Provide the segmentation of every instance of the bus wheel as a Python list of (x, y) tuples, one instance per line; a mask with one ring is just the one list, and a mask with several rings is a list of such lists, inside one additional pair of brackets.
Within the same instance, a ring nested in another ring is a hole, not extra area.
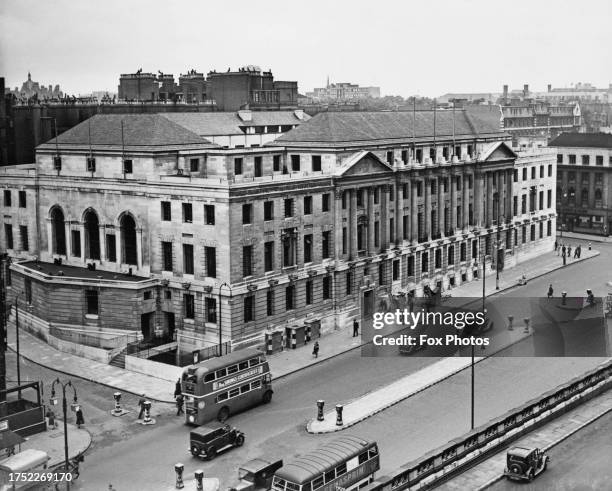
[(262, 400), (264, 404), (270, 403), (272, 399), (272, 391), (269, 390), (264, 393)]
[(236, 438), (235, 444), (239, 447), (243, 445), (245, 441), (245, 439), (244, 435), (240, 435)]
[(217, 418), (219, 422), (224, 422), (228, 419), (229, 415), (229, 408), (227, 407), (223, 407), (219, 412)]

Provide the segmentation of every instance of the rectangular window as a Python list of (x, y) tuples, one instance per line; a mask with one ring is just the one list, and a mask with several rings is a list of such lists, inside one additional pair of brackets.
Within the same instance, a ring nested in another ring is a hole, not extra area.
[(98, 292), (97, 290), (86, 290), (85, 292), (87, 308), (87, 314), (92, 315), (98, 315), (99, 311)]
[(294, 213), (294, 203), (293, 199), (284, 199), (284, 216), (287, 217), (293, 217)]
[(576, 164), (576, 155), (572, 154), (568, 154), (569, 164)]
[(408, 215), (403, 215), (402, 220), (402, 230), (403, 234), (402, 238), (405, 240), (409, 239), (408, 234), (409, 228), (409, 224), (410, 216)]
[(352, 274), (349, 270), (348, 272), (347, 270), (345, 278), (346, 280), (346, 289), (345, 291), (347, 295), (350, 295), (352, 292)]
[(171, 203), (167, 201), (162, 201), (161, 204), (161, 217), (162, 221), (171, 221)]
[(536, 177), (536, 170), (535, 166), (531, 168), (531, 179), (535, 179)]
[(421, 269), (422, 273), (425, 273), (429, 271), (429, 257), (427, 252), (423, 252), (421, 255)]
[(378, 267), (378, 280), (379, 286), (381, 286), (385, 284), (385, 271), (384, 264), (385, 263), (381, 262)]
[(551, 223), (550, 219), (547, 223), (547, 236), (551, 236), (552, 230)]
[(321, 163), (321, 156), (316, 155), (312, 155), (312, 171), (315, 172), (319, 172), (322, 170)]
[(263, 173), (262, 158), (262, 156), (255, 156), (254, 159), (254, 177), (262, 177)]
[(588, 155), (582, 155), (582, 165), (589, 165), (590, 163), (590, 156)]
[(13, 249), (14, 247), (13, 234), (13, 229), (11, 224), (4, 224), (4, 228), (6, 241), (6, 248), (9, 249)]
[(557, 154), (557, 164), (563, 164), (563, 155), (561, 154)]
[(277, 172), (281, 170), (281, 156), (279, 155), (274, 155), (273, 158), (273, 171), (276, 172)]
[(22, 251), (29, 251), (28, 231), (28, 227), (26, 226), (20, 226), (19, 229), (20, 230), (21, 248)]
[(205, 224), (208, 225), (215, 225), (215, 206), (213, 205), (204, 205), (205, 219)]
[(234, 175), (241, 175), (243, 172), (243, 159), (241, 158), (234, 158)]
[(266, 312), (267, 316), (271, 316), (274, 315), (274, 293), (271, 289), (266, 292)]
[(400, 278), (400, 261), (399, 259), (392, 261), (392, 275), (393, 281), (398, 281)]
[(173, 271), (172, 243), (173, 242), (162, 242), (162, 267), (163, 271)]
[(407, 271), (407, 275), (410, 276), (414, 276), (414, 256), (409, 256), (408, 258)]
[(199, 168), (199, 158), (191, 158), (190, 161), (190, 172), (198, 172)]
[(380, 222), (375, 220), (374, 225), (374, 244), (375, 248), (380, 246)]
[(535, 224), (532, 224), (530, 228), (530, 239), (531, 241), (535, 241), (536, 239), (536, 233)]
[(206, 276), (209, 277), (216, 278), (216, 247), (205, 247), (206, 271)]
[(388, 164), (393, 165), (394, 161), (394, 158), (393, 151), (387, 151), (386, 154), (386, 158)]
[(322, 258), (325, 259), (330, 257), (330, 249), (331, 241), (330, 243), (331, 232), (329, 231), (326, 231), (322, 232)]
[(95, 157), (87, 157), (86, 161), (86, 165), (87, 171), (91, 172), (95, 172), (96, 170), (96, 161)]
[(265, 272), (272, 271), (274, 268), (274, 243), (275, 242), (271, 241), (264, 244), (264, 262)]
[(71, 244), (72, 256), (75, 257), (80, 257), (81, 255), (81, 248), (80, 231), (76, 230), (72, 230), (71, 233)]
[(113, 234), (106, 234), (106, 246), (107, 260), (110, 262), (116, 262), (116, 236)]
[(194, 319), (195, 313), (195, 307), (194, 296), (191, 294), (184, 294), (183, 298), (184, 312), (184, 317), (187, 319)]
[(543, 222), (539, 222), (539, 238), (543, 238), (543, 224), (544, 226)]
[(408, 183), (403, 183), (402, 186), (402, 197), (403, 199), (407, 199), (408, 197), (408, 193), (409, 187)]
[(323, 279), (323, 283), (322, 288), (323, 292), (323, 300), (327, 300), (331, 298), (331, 277), (326, 275)]
[(194, 265), (193, 244), (183, 244), (182, 249), (183, 247), (183, 270), (184, 274), (194, 275)]
[(540, 191), (538, 197), (539, 195), (538, 202), (538, 208), (539, 210), (543, 210), (544, 200), (544, 192), (542, 191)]
[(513, 196), (513, 216), (517, 216), (518, 212), (518, 198), (517, 196)]
[(269, 221), (273, 220), (274, 216), (274, 202), (270, 201), (266, 201), (268, 202), (264, 202), (264, 221)]
[(552, 177), (553, 173), (553, 168), (552, 164), (549, 164), (548, 167), (548, 177)]
[(191, 203), (182, 203), (182, 207), (183, 221), (185, 223), (192, 223), (193, 220), (192, 205)]
[(347, 229), (348, 228), (344, 227), (342, 229), (342, 254), (346, 254), (347, 252)]
[(543, 178), (544, 176), (544, 167), (542, 164), (540, 167), (540, 178)]
[(597, 156), (596, 157), (596, 165), (599, 166), (603, 166), (603, 160), (604, 160), (603, 156), (599, 155)]
[(404, 164), (408, 163), (408, 151), (406, 150), (402, 150), (401, 153), (401, 159)]
[(525, 166), (522, 170), (522, 179), (523, 181), (527, 180), (527, 169)]
[(454, 246), (449, 246), (447, 252), (447, 261), (448, 265), (453, 265), (455, 261), (455, 251)]
[(4, 190), (3, 194), (4, 206), (6, 207), (10, 207), (12, 206), (11, 191), (12, 190)]
[(466, 249), (466, 244), (464, 241), (460, 246), (460, 261), (462, 262), (466, 261), (467, 254)]
[(250, 204), (243, 204), (242, 207), (242, 223), (245, 224), (251, 224), (252, 222), (252, 205)]
[(133, 161), (130, 159), (124, 159), (123, 162), (123, 173), (126, 174), (132, 174), (133, 172)]
[(244, 322), (250, 322), (254, 320), (254, 301), (255, 297), (251, 295), (244, 297)]
[(552, 206), (552, 190), (548, 189), (550, 190), (547, 190), (547, 208), (551, 208)]
[(305, 196), (304, 199), (304, 215), (308, 215), (312, 214), (312, 204), (313, 200), (312, 196)]
[(308, 280), (305, 285), (306, 291), (306, 305), (311, 305), (313, 302), (313, 282), (312, 280)]
[(379, 195), (380, 197), (379, 189), (380, 188), (376, 187), (374, 189), (374, 196), (373, 198), (374, 204), (379, 204)]
[(21, 189), (18, 193), (18, 197), (19, 207), (22, 208), (26, 208), (26, 191), (22, 190)]
[(285, 292), (285, 298), (286, 310), (291, 310), (295, 308), (295, 287), (294, 285), (290, 285), (286, 287)]
[(364, 205), (364, 198), (363, 200), (364, 193), (362, 189), (358, 189), (357, 191), (356, 189), (356, 201), (357, 207), (363, 207)]
[(347, 191), (343, 191), (341, 195), (341, 205), (342, 209), (346, 209), (347, 205)]
[(391, 218), (389, 220), (389, 240), (390, 242), (394, 242), (395, 239), (394, 220), (395, 219)]
[(513, 176), (513, 182), (518, 182), (518, 169), (514, 169)]
[(328, 193), (322, 195), (322, 212), (329, 212), (330, 210), (330, 194)]
[(300, 155), (291, 155), (291, 168), (293, 172), (299, 172), (300, 170)]
[(252, 266), (252, 259), (253, 247), (249, 245), (243, 247), (243, 277), (247, 277), (253, 275)]
[(312, 234), (306, 234), (308, 235), (304, 235), (304, 263), (308, 263), (312, 262), (312, 249), (313, 247)]
[(206, 321), (210, 323), (217, 323), (217, 312), (216, 299), (208, 297), (205, 302), (206, 314)]
[(395, 189), (393, 185), (390, 185), (389, 188), (389, 201), (394, 201), (394, 194)]

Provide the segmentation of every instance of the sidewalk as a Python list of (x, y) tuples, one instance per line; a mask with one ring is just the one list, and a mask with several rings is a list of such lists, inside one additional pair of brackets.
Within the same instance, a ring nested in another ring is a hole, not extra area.
[[(512, 443), (512, 446), (520, 446), (528, 448), (537, 447), (545, 451), (550, 449), (600, 417), (612, 410), (612, 391), (608, 390), (601, 395), (556, 418), (539, 429)], [(469, 469), (465, 472), (436, 488), (445, 491), (470, 489), (477, 490), (485, 489), (503, 478), (503, 473), (506, 463), (506, 448), (486, 460)]]
[(594, 242), (603, 242), (612, 243), (612, 236), (607, 236), (587, 234), (570, 232), (564, 232), (562, 238), (558, 233), (557, 240), (567, 242), (567, 239), (572, 239), (589, 241)]
[[(20, 330), (20, 355), (33, 362), (68, 375), (81, 378), (105, 385), (117, 390), (138, 395), (144, 394), (153, 401), (173, 403), (174, 383), (169, 381), (119, 368), (59, 351), (27, 332)], [(312, 355), (312, 342), (294, 350), (286, 350), (267, 357), (274, 379), (281, 378), (359, 347), (361, 338), (351, 338), (352, 328), (346, 327), (325, 335), (319, 339), (320, 348), (319, 357), (315, 359)], [(500, 277), (500, 291), (516, 286), (518, 277), (524, 273), (528, 281), (534, 278), (563, 267), (561, 257), (552, 252), (524, 262), (515, 267), (505, 270)], [(482, 280), (476, 280), (451, 289), (453, 297), (480, 297), (482, 293)], [(600, 254), (596, 251), (584, 249), (581, 259), (569, 260), (566, 267)], [(494, 275), (488, 275), (486, 279), (486, 295), (496, 294)], [(9, 349), (16, 351), (15, 340), (15, 328), (8, 330)]]
[[(64, 462), (64, 441), (63, 420), (56, 419), (57, 429), (52, 429), (27, 437), (25, 442), (21, 444), (20, 452), (27, 449), (33, 449), (45, 451), (49, 455), (50, 459), (48, 463), (48, 467)], [(69, 458), (71, 459), (86, 451), (91, 443), (91, 437), (88, 431), (84, 429), (79, 429), (74, 425), (68, 423), (68, 440)]]

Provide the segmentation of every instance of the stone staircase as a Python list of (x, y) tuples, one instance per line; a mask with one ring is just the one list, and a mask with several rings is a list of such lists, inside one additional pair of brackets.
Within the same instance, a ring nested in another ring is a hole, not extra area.
[(122, 350), (115, 356), (110, 360), (109, 364), (118, 368), (125, 369), (125, 362), (126, 352), (127, 348), (125, 348)]

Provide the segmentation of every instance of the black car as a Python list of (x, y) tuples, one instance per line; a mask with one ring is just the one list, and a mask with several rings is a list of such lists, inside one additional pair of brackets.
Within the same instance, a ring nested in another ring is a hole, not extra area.
[(523, 480), (532, 481), (534, 478), (545, 470), (550, 459), (543, 451), (537, 448), (533, 448), (513, 447), (507, 451), (507, 464), (503, 475), (512, 480)]
[(244, 434), (234, 427), (224, 424), (211, 423), (206, 426), (199, 427), (190, 432), (190, 450), (193, 456), (208, 459), (212, 459), (220, 452), (236, 446), (239, 447), (243, 445), (245, 440)]

